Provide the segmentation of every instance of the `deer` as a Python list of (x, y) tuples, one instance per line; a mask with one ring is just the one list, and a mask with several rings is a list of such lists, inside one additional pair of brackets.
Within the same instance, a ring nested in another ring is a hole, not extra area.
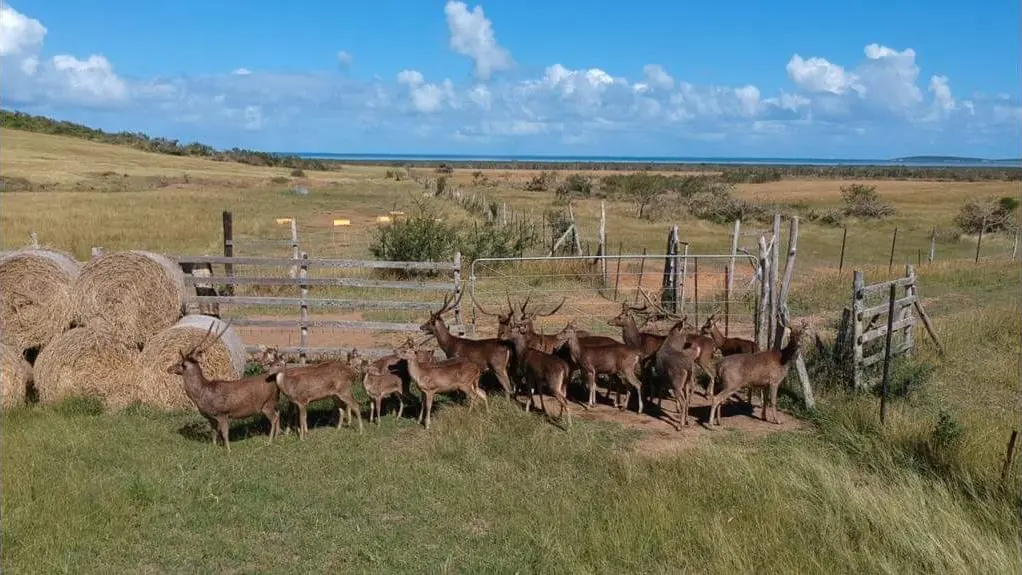
[(647, 320), (647, 324), (653, 317), (662, 318), (668, 318), (679, 320), (671, 329), (677, 328), (682, 331), (686, 332), (686, 341), (699, 348), (699, 354), (695, 363), (710, 378), (703, 395), (708, 399), (715, 389), (715, 383), (713, 363), (713, 355), (716, 350), (716, 344), (713, 338), (699, 333), (688, 323), (687, 316), (679, 316), (666, 310), (654, 302), (644, 290), (640, 290), (649, 304), (654, 306), (656, 312)]
[[(582, 371), (589, 393), (587, 408), (595, 406), (596, 384), (596, 375), (600, 373), (617, 376), (635, 389), (638, 395), (638, 412), (643, 413), (642, 388), (640, 379), (636, 375), (642, 353), (620, 342), (597, 346), (583, 346), (579, 340), (574, 322), (570, 321), (557, 335), (559, 342), (565, 343), (572, 358)], [(631, 393), (630, 389), (626, 392), (625, 403), (618, 408), (627, 408)]]
[(535, 393), (538, 387), (540, 398), (540, 406), (544, 413), (548, 413), (546, 409), (543, 394), (544, 386), (555, 397), (560, 405), (559, 419), (566, 417), (567, 424), (571, 426), (571, 412), (567, 400), (567, 388), (570, 368), (567, 362), (556, 355), (528, 347), (527, 342), (527, 327), (520, 323), (511, 328), (507, 339), (514, 348), (517, 367), (525, 376), (524, 386), (529, 389), (529, 398), (526, 404), (526, 413), (533, 406)]
[(463, 294), (460, 293), (454, 302), (450, 301), (450, 294), (445, 296), (443, 304), (439, 310), (430, 314), (429, 319), (420, 326), (420, 330), (435, 337), (439, 346), (449, 359), (463, 358), (477, 365), (482, 372), (490, 371), (496, 376), (508, 399), (512, 396), (513, 390), (508, 371), (511, 354), (510, 346), (496, 338), (473, 340), (452, 335), (441, 316), (458, 305)]
[(211, 341), (207, 341), (214, 331), (213, 322), (201, 340), (186, 351), (179, 350), (180, 360), (167, 368), (169, 374), (182, 376), (185, 393), (213, 428), (213, 444), (217, 445), (218, 435), (226, 450), (230, 452), (229, 433), (229, 420), (246, 418), (261, 413), (270, 421), (270, 443), (280, 432), (277, 404), (280, 391), (277, 384), (277, 368), (268, 373), (231, 380), (210, 380), (205, 377), (199, 363), (206, 349), (222, 337), (230, 326), (230, 321)]
[(718, 329), (717, 323), (716, 314), (711, 314), (706, 321), (700, 330), (701, 335), (712, 337), (716, 347), (721, 352), (722, 356), (728, 356), (738, 354), (751, 354), (759, 351), (758, 345), (753, 341), (745, 339), (732, 337), (725, 337), (723, 333)]
[[(719, 410), (722, 400), (743, 387), (750, 387), (769, 391), (770, 410), (773, 416), (771, 421), (776, 424), (780, 424), (777, 414), (776, 403), (779, 386), (786, 376), (790, 366), (799, 349), (802, 336), (809, 324), (803, 319), (799, 327), (792, 327), (786, 346), (779, 351), (775, 350), (762, 351), (751, 354), (736, 354), (724, 358), (717, 364), (717, 378), (721, 383), (721, 391), (712, 396), (709, 420), (709, 425), (720, 424)], [(762, 406), (762, 420), (768, 421), (768, 408), (765, 400)]]
[(352, 414), (358, 419), (359, 434), (364, 432), (360, 410), (352, 392), (352, 386), (356, 377), (352, 364), (358, 362), (358, 353), (355, 349), (348, 353), (347, 361), (333, 360), (324, 361), (311, 365), (283, 369), (282, 359), (275, 348), (271, 347), (264, 351), (261, 363), (273, 366), (278, 387), (299, 410), (299, 439), (303, 439), (308, 434), (307, 409), (309, 403), (332, 397), (337, 400), (338, 418), (337, 429), (342, 428), (346, 413), (350, 422)]
[(482, 400), (488, 413), (489, 409), (487, 395), (477, 386), (483, 369), (476, 363), (465, 357), (456, 357), (441, 361), (431, 362), (423, 362), (419, 361), (413, 348), (401, 347), (394, 350), (394, 355), (406, 361), (411, 378), (425, 397), (418, 421), (428, 430), (430, 426), (433, 398), (436, 393), (449, 393), (457, 390), (465, 393), (469, 401), (469, 411), (474, 405), (476, 396)]
[(653, 360), (659, 373), (670, 382), (675, 397), (677, 412), (680, 418), (679, 430), (683, 427), (688, 425), (688, 414), (695, 381), (694, 371), (696, 359), (701, 355), (700, 342), (689, 340), (685, 318), (672, 325), (672, 327), (662, 343), (653, 356)]
[[(379, 425), (382, 412), (382, 400), (393, 395), (398, 399), (399, 407), (396, 416), (399, 420), (402, 416), (405, 405), (403, 400), (409, 396), (409, 385), (411, 381), (405, 362), (396, 355), (390, 354), (379, 358), (372, 362), (365, 362), (364, 373), (362, 383), (364, 389), (371, 399), (370, 424), (374, 421)], [(408, 338), (402, 346), (415, 350), (415, 356), (420, 362), (427, 363), (433, 361), (433, 354), (431, 350), (418, 349), (412, 338)]]

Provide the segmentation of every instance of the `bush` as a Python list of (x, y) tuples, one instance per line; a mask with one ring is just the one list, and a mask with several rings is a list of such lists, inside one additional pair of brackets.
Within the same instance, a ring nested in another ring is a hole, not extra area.
[(480, 258), (518, 257), (539, 242), (539, 237), (530, 226), (499, 226), (492, 222), (487, 222), (482, 225), (475, 224), (464, 229), (460, 235), (459, 248), (465, 261), (473, 261)]
[(449, 175), (454, 173), (454, 168), (446, 164), (441, 164), (435, 169), (436, 173)]
[(572, 174), (563, 182), (557, 187), (556, 194), (557, 201), (565, 203), (576, 197), (587, 198), (591, 196), (592, 192), (592, 182), (589, 177), (579, 174)]
[(295, 168), (289, 173), (293, 177), (305, 177), (306, 173), (300, 168)]
[(397, 261), (438, 261), (452, 259), (458, 239), (458, 228), (446, 222), (425, 202), (419, 201), (413, 214), (388, 225), (378, 226), (369, 248), (375, 259)]
[(934, 233), (935, 242), (939, 244), (955, 244), (961, 242), (961, 231), (950, 228), (937, 228)]
[(1013, 230), (1017, 227), (1016, 213), (1019, 203), (1014, 197), (1003, 197), (998, 200), (989, 200), (985, 201), (971, 200), (966, 203), (955, 217), (954, 222), (965, 234), (978, 234), (982, 228), (983, 233)]
[(554, 172), (542, 171), (541, 173), (533, 177), (526, 183), (525, 188), (528, 191), (548, 191), (556, 183), (557, 177)]
[(730, 223), (737, 219), (745, 221), (767, 221), (771, 219), (769, 212), (764, 206), (736, 198), (731, 193), (729, 187), (718, 186), (712, 191), (700, 192), (688, 199), (687, 205), (689, 211), (694, 217), (720, 224)]
[(829, 226), (838, 227), (844, 224), (845, 217), (842, 209), (829, 209), (821, 211), (811, 208), (806, 211), (804, 216), (807, 221), (813, 222)]
[(845, 205), (844, 212), (846, 216), (864, 219), (882, 219), (893, 215), (897, 212), (890, 203), (882, 199), (876, 191), (876, 186), (869, 186), (861, 184), (852, 184), (848, 186), (842, 186), (840, 190)]
[(435, 196), (442, 196), (447, 189), (447, 181), (446, 177), (440, 176), (436, 181), (436, 187)]

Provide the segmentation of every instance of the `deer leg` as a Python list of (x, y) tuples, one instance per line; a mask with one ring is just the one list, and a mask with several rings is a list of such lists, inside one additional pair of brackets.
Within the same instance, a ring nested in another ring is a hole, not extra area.
[(262, 411), (269, 421), (270, 425), (269, 439), (272, 442), (276, 435), (279, 420), (279, 416), (275, 405), (265, 405)]
[(488, 397), (484, 391), (477, 386), (473, 386), (473, 392), (483, 401), (484, 409), (488, 414), (489, 412)]
[(584, 373), (584, 378), (589, 394), (588, 403), (588, 407), (595, 407), (596, 403), (596, 376), (594, 371), (586, 370)]
[[(376, 424), (379, 425), (382, 412), (382, 402), (383, 398), (382, 395), (376, 398), (374, 403), (372, 407), (374, 408), (376, 416)], [(370, 422), (373, 420), (371, 418)], [(371, 416), (372, 418), (372, 411)]]
[(506, 365), (498, 365), (492, 366), (492, 370), (504, 391), (507, 399), (511, 400), (513, 396), (513, 388), (507, 370)]
[(229, 439), (229, 421), (226, 415), (217, 417), (218, 427), (219, 433), (224, 443), (225, 448), (230, 452)]
[(425, 429), (428, 430), (430, 426), (431, 416), (430, 418), (433, 399), (433, 393), (431, 392), (426, 394), (425, 399), (424, 412), (425, 410), (425, 416), (424, 420), (425, 424)]
[(307, 404), (302, 403), (297, 404), (299, 415), (299, 439), (304, 439), (305, 435), (307, 432)]
[(215, 447), (218, 443), (219, 434), (218, 421), (216, 418), (209, 416), (204, 416), (207, 420), (211, 427), (212, 433), (212, 442)]
[(355, 400), (353, 394), (349, 388), (342, 393), (339, 398), (345, 405), (345, 409), (349, 414), (349, 424), (351, 420), (351, 414), (353, 413), (358, 423), (359, 433), (363, 433), (363, 424), (360, 409), (360, 405)]
[(402, 395), (399, 393), (397, 397), (399, 403), (399, 407), (396, 418), (399, 419), (402, 417), (404, 408), (404, 403)]
[(780, 424), (780, 422), (777, 413), (777, 397), (778, 393), (779, 385), (770, 385), (770, 404), (772, 416), (772, 422), (775, 424)]

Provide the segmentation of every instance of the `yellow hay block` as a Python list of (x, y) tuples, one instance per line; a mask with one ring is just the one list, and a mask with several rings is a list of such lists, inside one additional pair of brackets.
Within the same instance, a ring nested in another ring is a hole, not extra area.
[(391, 211), (388, 213), (392, 216), (400, 216), (404, 215), (404, 212), (402, 211)]
[(380, 215), (382, 216), (377, 216), (377, 222), (380, 223), (389, 223), (393, 220), (390, 216), (386, 216)]
[(275, 220), (277, 224), (287, 224), (291, 223), (292, 219), (290, 218), (276, 218)]
[(350, 219), (334, 219), (333, 222), (333, 226), (350, 226), (351, 224)]

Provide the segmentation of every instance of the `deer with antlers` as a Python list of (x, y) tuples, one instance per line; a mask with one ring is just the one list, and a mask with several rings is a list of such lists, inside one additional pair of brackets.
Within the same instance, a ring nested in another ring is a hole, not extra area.
[(214, 331), (214, 325), (211, 321), (209, 329), (201, 340), (186, 352), (179, 350), (180, 361), (166, 368), (168, 373), (182, 376), (186, 394), (212, 426), (214, 432), (213, 441), (215, 446), (218, 435), (229, 452), (229, 420), (244, 418), (261, 413), (270, 421), (270, 442), (279, 434), (279, 413), (277, 409), (279, 394), (277, 383), (277, 371), (233, 380), (210, 380), (205, 377), (199, 363), (206, 349), (222, 337), (230, 326), (230, 321), (212, 340), (208, 340)]
[(715, 388), (715, 382), (713, 362), (713, 355), (716, 349), (716, 344), (713, 338), (699, 333), (688, 322), (687, 315), (680, 316), (666, 310), (654, 301), (644, 289), (640, 290), (648, 304), (653, 306), (655, 310), (647, 319), (647, 324), (656, 319), (672, 319), (676, 321), (671, 330), (679, 329), (679, 335), (684, 332), (685, 341), (699, 349), (699, 354), (695, 361), (697, 366), (706, 374), (709, 379), (703, 396), (708, 398), (712, 394)]
[(567, 389), (570, 370), (568, 363), (558, 356), (532, 348), (527, 345), (528, 330), (524, 324), (517, 324), (511, 327), (507, 339), (514, 348), (516, 364), (520, 372), (524, 374), (523, 386), (529, 390), (529, 397), (526, 407), (527, 413), (533, 405), (535, 393), (539, 390), (541, 410), (547, 414), (543, 393), (545, 387), (555, 397), (560, 405), (560, 412), (557, 418), (563, 418), (567, 413), (566, 424), (571, 425), (571, 412), (567, 400)]
[(435, 337), (439, 346), (449, 359), (463, 358), (477, 365), (482, 372), (490, 371), (495, 375), (509, 400), (513, 393), (513, 388), (508, 372), (512, 350), (508, 344), (496, 338), (474, 340), (453, 335), (443, 320), (442, 315), (455, 307), (460, 301), (462, 293), (459, 293), (457, 299), (452, 303), (450, 294), (446, 295), (443, 304), (439, 310), (430, 314), (429, 319), (419, 327), (422, 331)]
[[(616, 375), (621, 381), (626, 382), (638, 393), (638, 412), (642, 414), (643, 408), (641, 380), (636, 375), (640, 362), (641, 352), (625, 344), (616, 341), (612, 344), (596, 346), (583, 346), (579, 340), (573, 320), (567, 324), (557, 335), (559, 343), (565, 343), (573, 360), (583, 372), (584, 379), (589, 392), (588, 407), (595, 406), (596, 374)], [(627, 407), (631, 394), (631, 389), (627, 390), (624, 405), (618, 408)]]
[(308, 434), (307, 409), (309, 403), (328, 398), (335, 398), (337, 402), (338, 416), (337, 429), (342, 428), (346, 414), (350, 423), (352, 415), (358, 420), (359, 433), (364, 432), (359, 405), (354, 398), (352, 387), (356, 377), (355, 364), (359, 363), (357, 350), (352, 350), (347, 357), (347, 361), (333, 360), (324, 361), (311, 365), (288, 368), (283, 368), (283, 360), (275, 347), (268, 347), (263, 352), (260, 362), (264, 365), (275, 366), (276, 383), (279, 388), (298, 409), (299, 419), (299, 439), (303, 439)]
[(715, 314), (711, 314), (706, 321), (700, 330), (701, 335), (712, 337), (717, 349), (721, 352), (722, 356), (728, 356), (738, 354), (751, 354), (759, 351), (758, 345), (753, 341), (747, 339), (731, 337), (725, 337), (717, 325), (718, 321)]
[(489, 411), (487, 396), (478, 386), (482, 370), (478, 364), (466, 357), (456, 357), (441, 361), (431, 362), (420, 362), (414, 348), (401, 347), (394, 350), (395, 355), (406, 362), (412, 380), (423, 394), (424, 399), (418, 422), (423, 423), (426, 429), (430, 428), (432, 405), (435, 394), (459, 391), (464, 392), (469, 401), (469, 409), (471, 410), (477, 397), (482, 400), (487, 411)]
[[(717, 377), (721, 384), (721, 391), (712, 396), (709, 423), (711, 425), (720, 423), (719, 407), (723, 400), (743, 387), (755, 388), (769, 391), (770, 410), (773, 416), (771, 420), (775, 424), (780, 422), (777, 416), (776, 402), (779, 386), (786, 376), (790, 366), (798, 351), (802, 336), (808, 326), (807, 320), (802, 320), (800, 326), (791, 328), (787, 345), (779, 351), (773, 350), (762, 351), (752, 354), (736, 354), (724, 358), (717, 364)], [(765, 422), (767, 418), (767, 403), (763, 400), (762, 409), (762, 417)]]

